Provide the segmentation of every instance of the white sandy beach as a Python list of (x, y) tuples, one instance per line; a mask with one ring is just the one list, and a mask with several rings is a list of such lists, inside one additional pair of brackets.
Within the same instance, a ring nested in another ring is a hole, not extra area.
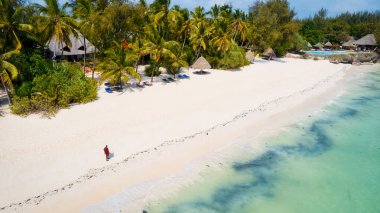
[[(235, 71), (225, 71), (211, 70), (211, 74), (202, 76), (190, 74), (191, 78), (179, 80), (175, 83), (163, 84), (158, 78), (152, 87), (128, 89), (124, 92), (108, 94), (101, 88), (96, 101), (62, 110), (54, 117), (50, 119), (35, 115), (24, 118), (8, 114), (0, 118), (0, 171), (0, 212), (79, 212), (116, 194), (129, 187), (150, 182), (170, 176), (187, 168), (190, 163), (200, 159), (220, 148), (232, 144), (248, 131), (254, 137), (267, 135), (290, 123), (309, 115), (345, 90), (340, 82), (348, 77), (347, 71), (352, 65), (332, 64), (327, 61), (318, 61), (294, 59), (278, 59), (277, 61), (265, 62), (261, 61)], [(141, 205), (146, 198), (149, 188), (135, 193), (136, 202), (131, 206), (132, 212), (142, 212)], [(109, 162), (105, 161), (103, 149), (107, 144), (114, 156)]]

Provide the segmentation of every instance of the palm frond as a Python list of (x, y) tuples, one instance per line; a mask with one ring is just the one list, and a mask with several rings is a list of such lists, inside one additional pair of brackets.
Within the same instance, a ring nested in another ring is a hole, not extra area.
[(10, 74), (10, 78), (11, 80), (15, 80), (17, 78), (18, 74), (18, 69), (12, 64), (6, 61), (2, 61), (1, 67), (3, 67), (7, 72), (8, 73)]
[(32, 32), (33, 30), (33, 26), (29, 24), (18, 24), (17, 29), (18, 27), (18, 30), (26, 32)]
[(3, 83), (5, 85), (12, 90), (13, 90), (13, 85), (11, 79), (11, 78), (7, 72), (3, 71), (4, 72), (0, 72), (0, 79)]
[(20, 51), (18, 50), (15, 50), (11, 51), (4, 53), (0, 55), (0, 60), (4, 60), (8, 59), (14, 55), (16, 55), (20, 53)]

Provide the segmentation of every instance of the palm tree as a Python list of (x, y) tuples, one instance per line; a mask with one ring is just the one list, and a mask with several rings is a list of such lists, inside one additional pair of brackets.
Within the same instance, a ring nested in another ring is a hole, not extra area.
[(192, 16), (195, 21), (196, 22), (203, 21), (206, 17), (207, 13), (208, 14), (203, 7), (199, 6), (200, 7), (196, 7), (191, 13)]
[(211, 40), (214, 45), (217, 46), (217, 51), (228, 52), (231, 47), (232, 43), (231, 36), (228, 29), (228, 21), (223, 18), (218, 22), (218, 26), (217, 31), (219, 32), (215, 34), (217, 35)]
[(219, 7), (216, 3), (213, 7), (210, 8), (212, 9), (208, 12), (210, 13), (212, 17), (214, 22), (216, 22), (217, 19), (218, 21), (220, 14), (220, 5)]
[(144, 49), (144, 53), (146, 54), (150, 54), (151, 58), (155, 65), (155, 70), (152, 71), (151, 80), (152, 83), (153, 81), (153, 76), (156, 70), (158, 70), (160, 66), (164, 63), (164, 60), (176, 59), (176, 55), (172, 52), (172, 49), (177, 48), (179, 49), (179, 43), (175, 41), (165, 41), (165, 39), (159, 34), (159, 30), (154, 28), (150, 28), (150, 29), (147, 33), (147, 39), (149, 40), (145, 40)]
[(192, 25), (192, 30), (190, 33), (190, 43), (192, 44), (193, 50), (194, 50), (196, 54), (196, 58), (198, 58), (201, 51), (207, 49), (207, 45), (209, 37), (212, 35), (213, 27), (208, 27), (205, 22), (199, 22), (197, 23)]
[(170, 10), (168, 13), (167, 17), (168, 23), (169, 31), (172, 36), (170, 37), (175, 38), (178, 43), (180, 38), (182, 31), (181, 33), (182, 24), (184, 21), (184, 19), (182, 15), (179, 11), (175, 10)]
[(73, 34), (76, 38), (78, 35), (76, 30), (77, 28), (77, 23), (74, 18), (68, 16), (65, 10), (68, 5), (60, 6), (57, 0), (44, 0), (46, 5), (47, 6), (43, 6), (39, 5), (40, 13), (42, 13), (42, 16), (37, 17), (38, 24), (40, 27), (39, 32), (41, 33), (40, 38), (43, 43), (50, 42), (52, 39), (54, 37), (59, 47), (62, 49), (61, 60), (63, 55), (63, 43), (70, 47), (72, 46), (70, 39), (70, 35)]
[(181, 67), (185, 67), (188, 68), (189, 66), (187, 62), (180, 57), (177, 56), (168, 61), (168, 65), (167, 69), (168, 73), (173, 75), (173, 76), (175, 80), (175, 75), (179, 73)]
[(114, 47), (104, 51), (107, 56), (103, 63), (99, 64), (99, 68), (102, 72), (99, 82), (103, 82), (108, 79), (114, 84), (119, 83), (122, 88), (122, 79), (126, 84), (130, 79), (131, 77), (137, 79), (141, 82), (141, 77), (135, 70), (133, 65), (138, 59), (138, 57), (129, 51), (129, 47), (115, 41), (114, 42)]
[[(90, 38), (93, 38), (96, 33), (96, 29), (97, 25), (96, 24), (98, 21), (97, 17), (99, 14), (95, 9), (95, 5), (94, 5), (92, 0), (75, 0), (70, 6), (72, 7), (73, 11), (74, 17), (79, 18), (80, 18), (79, 29), (83, 36), (84, 52), (84, 63), (83, 70), (85, 73), (86, 63), (86, 56), (87, 52), (86, 42), (86, 38), (91, 40), (93, 41), (94, 40)], [(94, 78), (94, 70), (93, 68), (92, 78)]]
[(13, 103), (11, 101), (10, 93), (9, 91), (13, 92), (13, 87), (12, 80), (16, 79), (18, 75), (18, 71), (16, 67), (6, 60), (13, 56), (11, 55), (15, 55), (20, 53), (19, 50), (14, 50), (1, 54), (0, 57), (0, 80), (2, 84), (5, 91), (6, 91), (9, 102), (9, 103)]
[(4, 52), (8, 41), (7, 39), (8, 39), (13, 43), (14, 47), (16, 50), (20, 50), (22, 46), (22, 45), (19, 39), (18, 35), (20, 31), (29, 32), (33, 31), (33, 27), (29, 24), (21, 23), (20, 22), (19, 16), (23, 9), (23, 7), (18, 7), (16, 8), (12, 7), (10, 0), (0, 0), (0, 31), (4, 32), (5, 33), (5, 37), (3, 41), (5, 43), (1, 44), (0, 43), (0, 47)]
[(209, 38), (212, 34), (214, 29), (213, 26), (208, 26), (208, 24), (206, 20), (206, 15), (209, 13), (205, 12), (205, 11), (203, 7), (196, 7), (193, 12), (191, 12), (192, 18), (193, 16), (192, 25), (192, 29), (190, 32), (190, 42), (194, 51), (195, 51), (196, 58), (198, 58), (201, 51), (207, 49), (208, 40)]
[(233, 13), (234, 19), (233, 23), (234, 33), (233, 40), (236, 41), (236, 36), (240, 33), (242, 33), (242, 40), (245, 40), (245, 31), (244, 31), (246, 27), (245, 28), (245, 23), (243, 21), (243, 17), (246, 15), (241, 10), (237, 9), (234, 14)]

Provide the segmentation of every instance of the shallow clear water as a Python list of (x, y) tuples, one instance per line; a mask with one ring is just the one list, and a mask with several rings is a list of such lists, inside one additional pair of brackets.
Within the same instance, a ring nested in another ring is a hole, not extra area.
[(268, 140), (269, 147), (258, 156), (250, 157), (250, 153), (242, 153), (242, 158), (235, 160), (225, 169), (208, 173), (204, 180), (181, 189), (172, 196), (146, 205), (148, 212), (247, 212), (276, 212), (287, 213), (306, 212), (310, 213), (329, 212), (362, 212), (371, 213), (380, 212), (380, 70), (368, 74), (364, 79), (356, 81), (350, 92), (325, 108), (315, 116), (288, 128)]
[(349, 54), (348, 52), (342, 51), (305, 51), (306, 54), (313, 55), (326, 56), (330, 55), (343, 54)]

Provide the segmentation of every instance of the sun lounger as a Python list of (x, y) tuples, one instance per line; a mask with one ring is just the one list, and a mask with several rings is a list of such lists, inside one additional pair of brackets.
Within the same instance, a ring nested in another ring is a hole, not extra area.
[(147, 86), (152, 86), (152, 83), (147, 81), (144, 81), (143, 84)]
[(112, 93), (113, 89), (112, 91), (112, 88), (107, 87), (106, 89), (105, 87), (105, 91), (108, 93)]
[(184, 74), (180, 74), (179, 73), (178, 78), (183, 79), (189, 79), (190, 77), (188, 75)]
[(122, 87), (118, 86), (114, 86), (116, 87), (113, 87), (113, 91), (114, 90), (118, 92), (121, 92), (122, 91)]
[(136, 86), (142, 88), (146, 87), (144, 86), (146, 85), (142, 82), (138, 82), (140, 83), (136, 83)]
[(169, 77), (166, 79), (171, 82), (174, 82), (175, 80), (173, 78)]
[(169, 83), (170, 81), (168, 79), (165, 78), (161, 80), (165, 82), (165, 83)]

